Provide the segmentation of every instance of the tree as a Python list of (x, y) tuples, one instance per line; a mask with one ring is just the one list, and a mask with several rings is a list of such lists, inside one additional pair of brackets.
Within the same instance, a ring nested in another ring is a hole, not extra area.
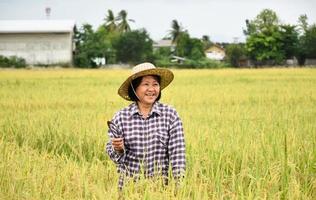
[(245, 57), (245, 50), (243, 45), (239, 44), (231, 44), (226, 47), (226, 58), (229, 63), (234, 67), (240, 67), (239, 62), (241, 58)]
[(106, 51), (109, 47), (109, 43), (104, 40), (104, 35), (99, 33), (100, 32), (94, 32), (91, 25), (89, 24), (84, 24), (81, 28), (80, 30), (75, 30), (75, 35), (76, 49), (74, 57), (75, 65), (79, 67), (97, 67), (97, 65), (94, 61), (94, 58), (101, 57), (106, 57)]
[(106, 49), (103, 50), (103, 57), (106, 58), (106, 62), (107, 64), (111, 64), (116, 63), (115, 49), (113, 46), (113, 42), (118, 39), (120, 35), (117, 31), (111, 32), (103, 26), (100, 26), (96, 32), (95, 35), (96, 33), (98, 38), (99, 37), (101, 43), (106, 44)]
[(272, 65), (277, 64), (281, 64), (284, 59), (284, 52), (282, 49), (281, 36), (280, 32), (276, 31), (275, 32), (269, 33), (262, 33), (254, 34), (248, 37), (246, 43), (246, 50), (248, 55), (255, 63), (255, 65), (260, 65), (267, 64)]
[(307, 53), (307, 58), (316, 58), (316, 24), (314, 24), (310, 26), (309, 27), (306, 32), (306, 45)]
[(316, 58), (316, 25), (314, 24), (313, 24), (309, 26), (307, 20), (308, 19), (306, 15), (300, 15), (298, 25), (300, 29), (300, 33), (298, 41), (298, 47), (296, 55), (299, 65), (304, 65), (305, 63), (306, 58)]
[(213, 43), (211, 41), (209, 36), (207, 35), (203, 35), (202, 37), (202, 41), (204, 50), (205, 50), (211, 47)]
[(264, 9), (258, 14), (254, 20), (246, 20), (246, 30), (244, 30), (244, 34), (246, 35), (250, 35), (258, 33), (260, 33), (274, 29), (279, 26), (279, 19), (277, 15), (273, 10), (269, 9)]
[(129, 25), (128, 21), (133, 22), (134, 22), (136, 21), (132, 19), (128, 19), (127, 16), (127, 12), (125, 10), (121, 10), (118, 15), (117, 19), (116, 19), (118, 22), (118, 29), (120, 33), (128, 32), (131, 31), (130, 25)]
[(74, 55), (74, 62), (75, 66), (80, 67), (84, 67), (91, 66), (92, 64), (89, 58), (88, 52), (86, 52), (86, 44), (87, 42), (90, 38), (93, 33), (93, 30), (91, 25), (89, 24), (83, 24), (81, 28), (78, 30), (75, 26), (74, 34), (74, 38), (76, 46), (76, 49)]
[(80, 46), (82, 44), (86, 41), (87, 41), (89, 37), (93, 34), (93, 30), (91, 25), (89, 24), (83, 24), (81, 28), (78, 31), (77, 27), (75, 27), (74, 34), (75, 34), (74, 38), (76, 45), (76, 47)]
[(247, 20), (246, 22), (247, 30), (243, 31), (247, 34), (246, 45), (246, 49), (247, 53), (251, 59), (255, 62), (255, 65), (270, 64), (279, 64), (283, 61), (285, 56), (282, 47), (282, 34), (280, 30), (279, 24), (279, 20), (275, 12), (269, 9), (265, 9), (259, 13), (254, 20), (251, 21)]
[(173, 43), (177, 44), (177, 43), (179, 39), (180, 35), (184, 33), (184, 31), (183, 27), (179, 24), (177, 20), (173, 20), (171, 24), (171, 28), (172, 28), (169, 32), (169, 34), (171, 37)]
[(140, 62), (147, 61), (152, 61), (153, 59), (153, 51), (152, 46), (153, 42), (146, 31), (146, 30), (142, 29), (141, 30), (137, 30), (128, 32), (122, 34), (114, 44), (114, 46), (116, 50), (116, 54), (118, 61), (125, 63), (135, 64)]
[(177, 41), (177, 43), (175, 51), (176, 55), (182, 57), (188, 57), (190, 54), (191, 49), (190, 44), (190, 37), (188, 33), (182, 33), (182, 34), (178, 36)]
[(105, 20), (105, 24), (104, 24), (106, 29), (110, 32), (112, 32), (116, 31), (117, 28), (116, 21), (115, 17), (112, 10), (109, 9), (108, 12), (108, 14), (104, 20)]
[(308, 18), (306, 14), (304, 15), (300, 15), (298, 21), (298, 25), (300, 29), (301, 33), (302, 34), (303, 34), (307, 31), (308, 27), (308, 21), (307, 23)]
[(160, 60), (164, 60), (162, 59), (169, 60), (169, 58), (172, 53), (171, 48), (167, 47), (161, 47), (157, 49), (153, 52), (154, 54), (155, 59)]
[(254, 34), (256, 32), (256, 28), (254, 23), (249, 21), (247, 18), (245, 21), (246, 25), (246, 29), (243, 29), (243, 33), (247, 36), (248, 35)]
[[(171, 26), (172, 29), (168, 32), (172, 40), (172, 42), (176, 44), (175, 54), (178, 56), (189, 58), (196, 60), (205, 57), (204, 52), (204, 45), (202, 41), (202, 40), (195, 38), (190, 38), (190, 37), (189, 33), (185, 30), (183, 28), (178, 22), (177, 20), (173, 20)], [(209, 42), (209, 40), (208, 36), (205, 36), (204, 39)]]
[(204, 48), (203, 42), (199, 39), (195, 38), (191, 38), (190, 41), (191, 49), (189, 57), (190, 58), (194, 60), (198, 60), (205, 57)]
[(298, 34), (297, 27), (294, 25), (282, 25), (280, 26), (281, 36), (282, 50), (283, 50), (285, 58), (288, 59), (292, 59), (296, 54), (298, 46)]
[(205, 57), (204, 51), (203, 44), (201, 40), (196, 38), (190, 38), (190, 37), (189, 33), (183, 33), (179, 36), (175, 52), (177, 56), (179, 56), (189, 58), (195, 60), (201, 59), (201, 58)]

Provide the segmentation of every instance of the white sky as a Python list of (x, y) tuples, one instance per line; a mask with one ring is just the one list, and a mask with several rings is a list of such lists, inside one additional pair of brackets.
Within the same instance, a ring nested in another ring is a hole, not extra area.
[(45, 8), (50, 7), (52, 11), (50, 19), (68, 19), (75, 20), (78, 27), (83, 23), (87, 23), (92, 24), (95, 28), (101, 24), (109, 8), (116, 14), (124, 8), (128, 14), (128, 18), (135, 20), (135, 23), (130, 23), (132, 29), (141, 28), (145, 28), (153, 40), (158, 40), (166, 36), (171, 28), (171, 21), (174, 19), (181, 23), (184, 28), (188, 30), (191, 36), (200, 38), (204, 35), (209, 35), (211, 40), (215, 42), (233, 42), (233, 37), (238, 37), (240, 41), (244, 41), (245, 38), (242, 31), (245, 26), (245, 19), (254, 19), (263, 9), (268, 8), (275, 11), (283, 23), (293, 24), (297, 24), (298, 17), (302, 14), (307, 14), (309, 24), (316, 23), (316, 0), (0, 0), (0, 20), (21, 19), (46, 19)]

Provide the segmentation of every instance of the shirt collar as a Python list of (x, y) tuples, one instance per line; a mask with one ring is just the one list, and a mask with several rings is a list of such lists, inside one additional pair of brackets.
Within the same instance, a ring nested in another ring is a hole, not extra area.
[[(130, 116), (132, 116), (136, 114), (141, 115), (141, 114), (138, 107), (136, 102), (133, 102), (130, 106)], [(153, 105), (153, 106), (149, 115), (150, 116), (154, 114), (155, 113), (159, 115), (161, 115), (161, 111), (159, 109), (159, 104), (160, 104), (157, 100)]]
[(136, 103), (137, 102), (133, 102), (130, 106), (130, 115), (132, 116), (136, 114), (140, 114), (138, 107)]

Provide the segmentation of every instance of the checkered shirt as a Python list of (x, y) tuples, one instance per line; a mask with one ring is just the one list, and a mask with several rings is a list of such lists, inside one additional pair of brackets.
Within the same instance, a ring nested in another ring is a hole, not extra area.
[(124, 153), (119, 153), (114, 150), (110, 140), (106, 145), (106, 151), (111, 159), (117, 164), (117, 168), (120, 175), (119, 184), (119, 188), (122, 189), (124, 182), (124, 177), (134, 177), (140, 175), (142, 172), (145, 177), (153, 177), (157, 175), (161, 175), (164, 177), (168, 177), (169, 162), (171, 164), (173, 177), (177, 179), (184, 175), (186, 162), (185, 155), (185, 144), (182, 123), (175, 109), (167, 105), (157, 102), (155, 102), (151, 111), (146, 119), (143, 118), (135, 102), (116, 113), (109, 126), (108, 134), (110, 138), (123, 137), (124, 139)]

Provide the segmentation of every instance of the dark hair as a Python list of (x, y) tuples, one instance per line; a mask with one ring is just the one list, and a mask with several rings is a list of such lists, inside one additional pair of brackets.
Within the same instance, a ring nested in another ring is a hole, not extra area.
[[(139, 100), (133, 90), (131, 86), (132, 85), (129, 85), (128, 90), (128, 94), (129, 98), (133, 101), (137, 101)], [(139, 86), (142, 80), (143, 76), (137, 78), (133, 80), (132, 79), (132, 84), (135, 91), (135, 93), (138, 86)], [(149, 75), (151, 76), (155, 77), (154, 78), (159, 84), (160, 85), (161, 80), (160, 76), (154, 75)], [(159, 94), (156, 100), (156, 101), (160, 100), (161, 96), (161, 91), (160, 89)]]

